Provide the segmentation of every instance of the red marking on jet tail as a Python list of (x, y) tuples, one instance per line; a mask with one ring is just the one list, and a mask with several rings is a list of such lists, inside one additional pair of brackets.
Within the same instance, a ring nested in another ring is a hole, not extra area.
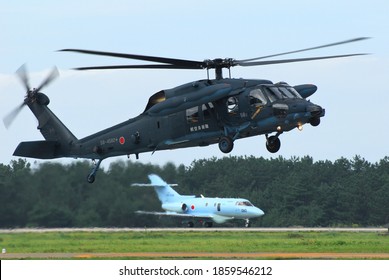
[(122, 146), (125, 142), (125, 139), (122, 135), (119, 139), (119, 142)]

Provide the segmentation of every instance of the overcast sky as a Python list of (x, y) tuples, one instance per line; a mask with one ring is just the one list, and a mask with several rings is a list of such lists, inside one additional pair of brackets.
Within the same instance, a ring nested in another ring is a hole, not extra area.
[[(42, 91), (51, 98), (50, 108), (77, 137), (81, 138), (138, 115), (143, 111), (150, 95), (162, 89), (168, 89), (187, 82), (206, 78), (206, 70), (113, 70), (81, 72), (71, 70), (72, 67), (110, 64), (131, 64), (131, 60), (67, 53), (55, 52), (64, 48), (76, 48), (171, 57), (194, 60), (230, 57), (237, 59), (243, 59), (310, 47), (365, 36), (373, 39), (345, 45), (282, 57), (289, 58), (355, 53), (371, 53), (371, 55), (339, 59), (257, 67), (234, 67), (231, 72), (234, 78), (270, 79), (274, 82), (285, 81), (292, 85), (311, 83), (318, 85), (318, 91), (311, 97), (311, 101), (326, 108), (326, 115), (318, 127), (304, 126), (303, 131), (294, 130), (281, 136), (281, 150), (276, 154), (270, 154), (265, 147), (265, 136), (259, 136), (236, 141), (231, 155), (274, 157), (311, 156), (316, 160), (335, 160), (341, 157), (352, 158), (359, 155), (372, 162), (378, 161), (389, 154), (388, 140), (389, 76), (389, 2), (385, 0), (355, 1), (244, 1), (207, 1), (203, 0), (183, 1), (103, 1), (97, 0), (37, 1), (0, 1), (0, 112), (2, 117), (23, 101), (24, 90), (14, 72), (25, 62), (30, 72), (31, 86), (37, 86), (55, 64), (60, 70), (60, 78)], [(38, 122), (26, 107), (8, 130), (1, 123), (0, 163), (8, 164), (14, 158), (12, 154), (19, 142), (44, 139), (36, 128)], [(188, 165), (195, 159), (224, 156), (215, 144), (211, 146), (141, 154), (140, 161), (163, 165), (168, 161)], [(126, 156), (113, 159), (127, 160)]]

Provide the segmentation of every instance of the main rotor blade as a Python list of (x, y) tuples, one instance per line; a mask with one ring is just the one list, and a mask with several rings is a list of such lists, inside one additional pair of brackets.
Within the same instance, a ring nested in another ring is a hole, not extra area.
[(163, 57), (149, 56), (130, 54), (119, 53), (109, 52), (98, 51), (79, 49), (63, 49), (58, 51), (75, 52), (87, 54), (97, 55), (123, 58), (139, 60), (154, 62), (170, 64), (178, 66), (194, 67), (198, 67), (196, 68), (188, 68), (191, 69), (202, 69), (202, 62), (200, 61), (185, 60), (179, 59), (169, 58)]
[(8, 129), (14, 120), (21, 111), (26, 104), (24, 101), (23, 103), (10, 112), (10, 113), (3, 118), (3, 122), (6, 128)]
[(121, 65), (101, 66), (80, 67), (73, 68), (73, 69), (78, 70), (98, 70), (117, 69), (203, 69), (202, 67), (192, 66), (182, 66), (178, 65), (162, 64), (151, 64), (149, 65)]
[(56, 79), (59, 75), (58, 69), (55, 66), (47, 77), (36, 90), (36, 92), (38, 92), (44, 87), (51, 83), (54, 79)]
[(247, 59), (237, 61), (238, 65), (239, 64), (242, 62), (246, 62), (263, 59), (273, 57), (290, 54), (302, 52), (312, 50), (323, 48), (330, 47), (338, 45), (350, 43), (368, 39), (370, 39), (370, 37), (357, 37), (359, 38), (355, 38), (347, 40), (319, 46), (308, 48), (292, 51), (281, 53), (265, 56)]
[(308, 61), (317, 60), (330, 59), (346, 57), (358, 56), (363, 55), (368, 55), (365, 53), (362, 53), (358, 54), (349, 54), (345, 55), (327, 56), (320, 57), (302, 58), (293, 59), (275, 60), (263, 61), (243, 62), (239, 61), (234, 65), (245, 66), (255, 66), (264, 65), (277, 64), (288, 63), (297, 62)]
[(20, 79), (27, 92), (32, 88), (30, 88), (29, 79), (27, 74), (26, 65), (24, 64), (19, 67), (19, 68), (16, 72), (17, 75)]

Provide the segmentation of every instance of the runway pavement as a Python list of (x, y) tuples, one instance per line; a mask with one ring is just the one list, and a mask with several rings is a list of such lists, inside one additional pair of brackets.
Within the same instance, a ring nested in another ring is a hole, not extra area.
[(0, 233), (31, 233), (38, 232), (36, 233), (45, 232), (141, 232), (148, 231), (152, 232), (165, 231), (174, 231), (183, 232), (187, 231), (206, 232), (229, 231), (235, 232), (238, 231), (269, 232), (338, 232), (370, 232), (389, 233), (389, 229), (384, 227), (376, 228), (343, 228), (321, 227), (314, 227), (310, 228), (302, 227), (274, 228), (227, 228), (223, 227), (203, 228), (189, 228), (181, 227), (179, 228), (27, 228), (5, 229), (0, 229)]

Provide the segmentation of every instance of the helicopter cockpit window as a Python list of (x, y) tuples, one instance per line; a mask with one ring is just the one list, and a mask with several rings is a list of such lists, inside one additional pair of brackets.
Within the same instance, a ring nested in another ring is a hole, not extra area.
[(301, 95), (292, 87), (288, 87), (287, 90), (291, 92), (296, 98), (298, 98), (302, 99)]
[(251, 91), (249, 95), (249, 99), (250, 105), (257, 107), (263, 105), (265, 105), (267, 102), (267, 100), (263, 93), (260, 89), (255, 89)]
[(280, 91), (280, 88), (274, 87), (269, 87), (270, 91), (276, 95), (278, 99), (284, 99), (288, 97), (284, 94), (284, 93)]
[(229, 97), (226, 103), (229, 115), (230, 114), (237, 114), (238, 112), (239, 107), (238, 106), (238, 98), (236, 97)]
[(270, 102), (271, 102), (271, 103), (276, 101), (280, 99), (282, 99), (282, 97), (279, 92), (275, 91), (273, 91), (273, 87), (266, 87), (266, 92)]
[(284, 96), (287, 98), (296, 98), (296, 96), (291, 93), (293, 92), (291, 92), (286, 88), (281, 87), (279, 88), (278, 88), (281, 92), (283, 95)]

